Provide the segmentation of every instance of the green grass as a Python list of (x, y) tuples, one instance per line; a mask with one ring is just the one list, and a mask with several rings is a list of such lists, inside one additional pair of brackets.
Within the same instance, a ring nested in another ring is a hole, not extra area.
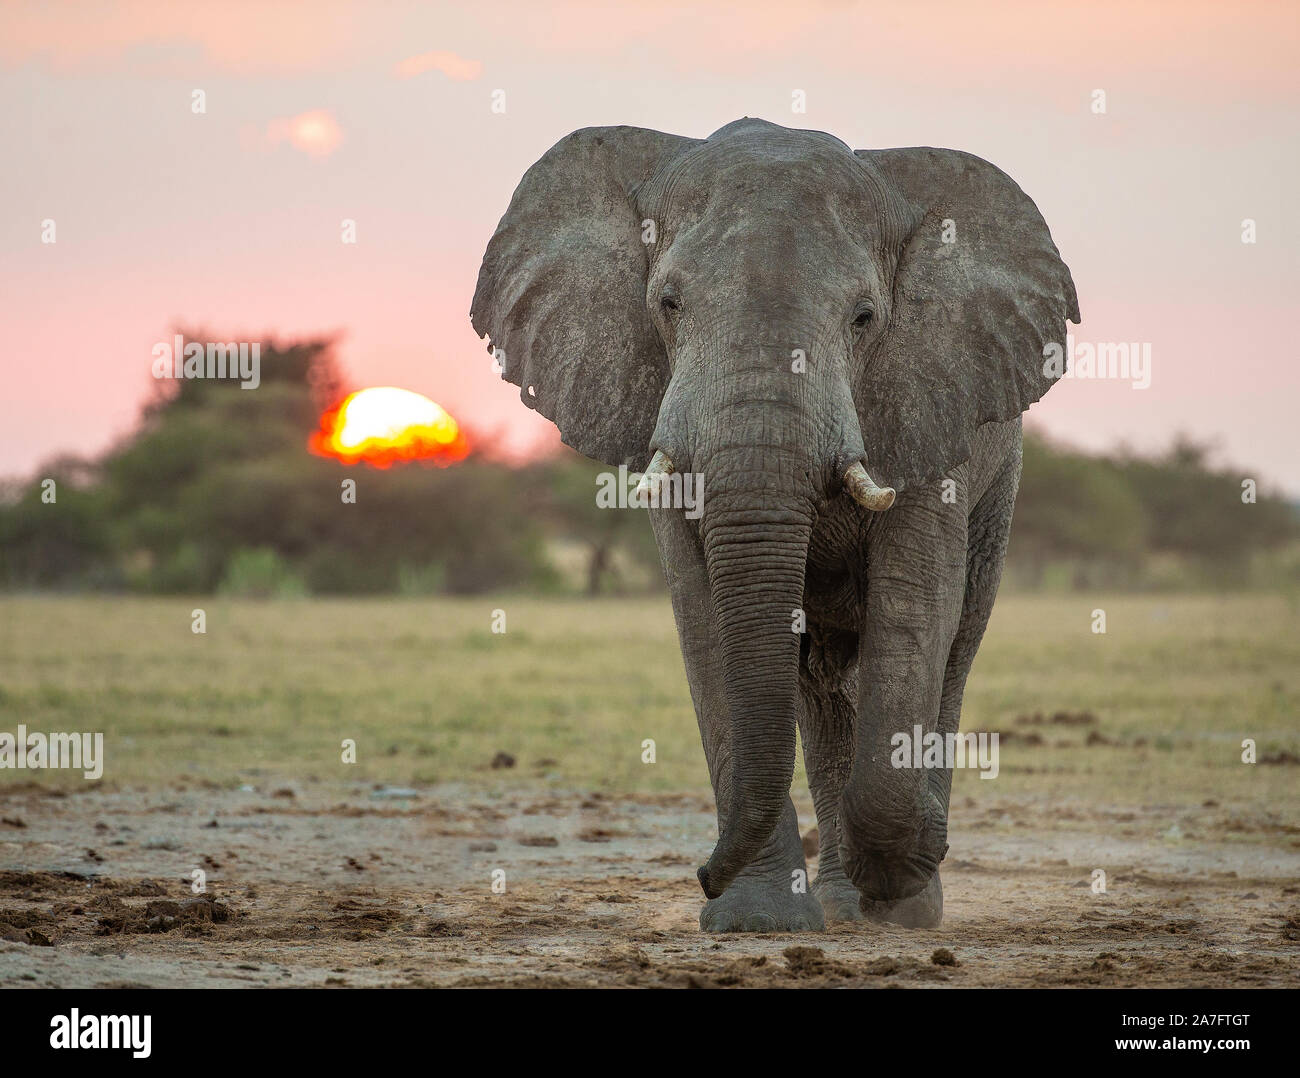
[[(198, 780), (230, 786), (268, 775), (284, 781), (457, 782), (501, 786), (527, 781), (619, 791), (707, 790), (707, 776), (667, 598), (589, 601), (503, 597), (467, 599), (275, 600), (8, 597), (0, 600), (0, 730), (104, 731), (107, 784), (121, 787)], [(1104, 799), (1106, 803), (1239, 804), (1295, 815), (1298, 773), (1294, 766), (1243, 765), (1239, 742), (1252, 736), (1262, 753), (1300, 750), (1296, 719), (1300, 697), (1300, 617), (1284, 600), (1265, 597), (1048, 597), (1007, 595), (1000, 601), (968, 686), (963, 730), (1025, 730), (1015, 719), (1035, 712), (1092, 711), (1100, 733), (1120, 746), (1084, 745), (1087, 727), (1044, 726), (1045, 745), (1004, 744), (997, 782), (959, 772), (955, 797), (1021, 792)], [(22, 781), (84, 787), (79, 773), (4, 770), (0, 786)], [(514, 771), (492, 770), (486, 765), (499, 750), (518, 758)], [(358, 763), (341, 764), (341, 741), (356, 739)], [(191, 609), (206, 610), (207, 634), (191, 633)], [(1092, 610), (1105, 609), (1108, 633), (1092, 633)], [(641, 763), (642, 740), (656, 741), (657, 763)], [(507, 633), (491, 632), (496, 609), (506, 611)]]

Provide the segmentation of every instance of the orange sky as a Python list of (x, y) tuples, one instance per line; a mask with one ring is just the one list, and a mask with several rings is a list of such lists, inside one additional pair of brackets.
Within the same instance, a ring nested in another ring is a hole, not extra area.
[[(97, 452), (131, 428), (150, 385), (150, 349), (178, 324), (207, 327), (224, 340), (343, 329), (340, 356), (353, 383), (400, 385), (425, 393), (477, 428), (502, 429), (517, 450), (551, 441), (550, 430), (496, 376), (466, 317), (482, 251), (523, 171), (555, 140), (581, 125), (629, 123), (700, 137), (742, 114), (829, 131), (857, 147), (927, 144), (967, 149), (1005, 168), (1039, 204), (1076, 279), (1084, 318), (1080, 340), (1150, 342), (1152, 387), (1077, 381), (1061, 385), (1029, 414), (1038, 425), (1080, 446), (1159, 448), (1179, 429), (1213, 439), (1223, 458), (1294, 494), (1300, 364), (1285, 329), (1297, 293), (1300, 222), (1291, 201), (1300, 160), (1300, 5), (1293, 3), (889, 3), (472, 3), (139, 3), (6, 5), (0, 12), (0, 190), (0, 312), (5, 336), (0, 475), (27, 474), (58, 451)], [(340, 219), (357, 221), (357, 245), (340, 243)], [(1241, 243), (1242, 219), (1257, 221), (1257, 243)], [(791, 114), (792, 90), (806, 91), (807, 114)], [(57, 244), (41, 243), (41, 221), (56, 221)], [(206, 114), (191, 112), (192, 90), (206, 92)], [(1093, 90), (1106, 91), (1107, 113), (1092, 113)], [(506, 113), (491, 112), (492, 91), (505, 90)]]

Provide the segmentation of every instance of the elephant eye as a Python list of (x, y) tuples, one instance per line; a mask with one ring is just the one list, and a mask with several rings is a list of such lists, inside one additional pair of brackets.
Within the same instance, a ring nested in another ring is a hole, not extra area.
[(661, 298), (661, 307), (665, 312), (674, 313), (680, 310), (680, 301), (674, 293), (666, 292)]
[(874, 316), (874, 312), (871, 307), (863, 305), (857, 308), (853, 318), (852, 325), (855, 331), (864, 331), (871, 323)]

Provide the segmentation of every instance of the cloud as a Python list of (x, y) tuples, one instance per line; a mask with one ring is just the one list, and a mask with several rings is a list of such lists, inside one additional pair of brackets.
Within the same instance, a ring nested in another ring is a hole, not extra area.
[(454, 52), (443, 50), (436, 50), (406, 58), (395, 66), (394, 73), (398, 78), (407, 79), (417, 76), (431, 70), (438, 70), (449, 79), (453, 81), (471, 81), (480, 77), (483, 66), (481, 61), (462, 58)]
[(12, 67), (35, 61), (58, 73), (125, 73), (204, 74), (216, 72), (246, 75), (273, 72), (335, 71), (341, 65), (378, 48), (368, 33), (392, 34), (396, 15), (358, 22), (356, 0), (316, 0), (310, 5), (281, 0), (257, 3), (198, 0), (179, 5), (171, 0), (119, 0), (112, 4), (87, 4), (74, 0), (22, 0), (4, 5), (0, 26), (0, 66)]
[(315, 157), (327, 157), (335, 151), (343, 140), (343, 132), (330, 110), (316, 109), (293, 117), (273, 120), (267, 125), (266, 136), (267, 142), (273, 146), (287, 141), (296, 149)]

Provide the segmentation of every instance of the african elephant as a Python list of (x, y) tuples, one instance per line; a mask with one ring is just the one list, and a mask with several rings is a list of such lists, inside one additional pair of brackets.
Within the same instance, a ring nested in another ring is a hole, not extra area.
[[(670, 504), (650, 511), (717, 803), (719, 840), (698, 876), (707, 900), (699, 920), (706, 931), (819, 931), (827, 919), (873, 918), (918, 927), (940, 923), (951, 770), (893, 766), (890, 739), (898, 731), (956, 732), (967, 675), (987, 623), (1002, 569), (1021, 466), (1021, 413), (1059, 377), (1043, 354), (1079, 316), (1074, 284), (1034, 203), (1003, 172), (973, 155), (934, 147), (854, 151), (831, 135), (744, 118), (701, 140), (627, 126), (582, 129), (561, 140), (527, 171), (485, 252), (470, 317), (527, 405), (554, 421), (567, 444), (597, 461), (647, 470), (641, 489), (654, 489), (673, 473), (700, 477), (704, 497), (696, 520)], [(791, 883), (806, 866), (790, 791), (798, 727), (822, 843), (818, 875), (810, 890)]]

